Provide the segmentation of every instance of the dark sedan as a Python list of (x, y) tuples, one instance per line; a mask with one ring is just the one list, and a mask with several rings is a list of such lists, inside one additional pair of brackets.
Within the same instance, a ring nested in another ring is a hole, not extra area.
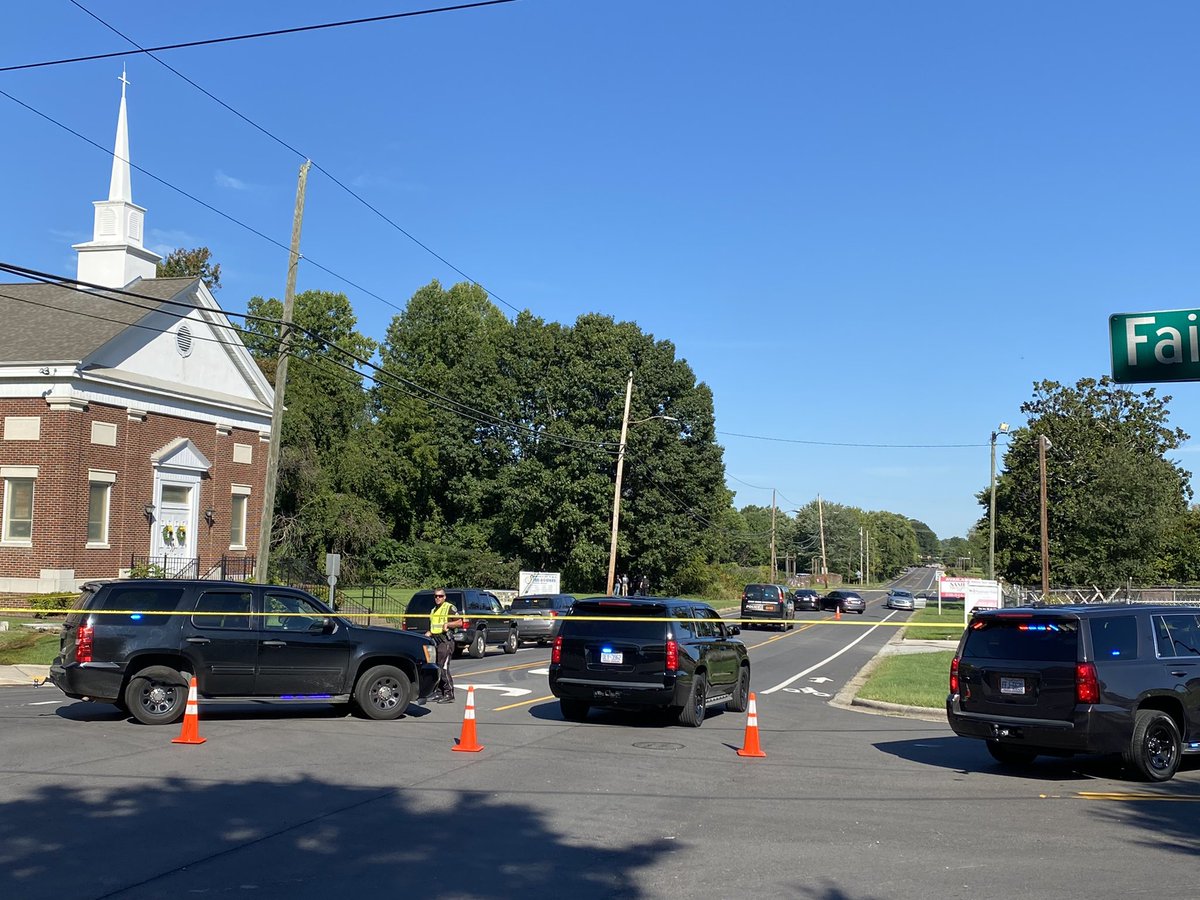
[(820, 599), (821, 610), (839, 610), (844, 613), (855, 612), (861, 615), (865, 612), (866, 603), (862, 596), (853, 591), (839, 589), (830, 592)]
[(798, 589), (793, 592), (794, 608), (798, 611), (818, 611), (820, 608), (820, 596), (819, 592), (813, 589)]

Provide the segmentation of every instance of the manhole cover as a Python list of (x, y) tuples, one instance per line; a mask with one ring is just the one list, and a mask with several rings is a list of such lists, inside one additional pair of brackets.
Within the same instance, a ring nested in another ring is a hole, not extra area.
[(636, 748), (662, 751), (666, 751), (683, 749), (685, 745), (677, 743), (665, 742), (637, 742), (632, 745)]

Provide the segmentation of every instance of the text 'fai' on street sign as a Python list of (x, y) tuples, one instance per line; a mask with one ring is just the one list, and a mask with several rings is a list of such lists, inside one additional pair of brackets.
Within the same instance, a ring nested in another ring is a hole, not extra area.
[(1117, 314), (1109, 316), (1113, 380), (1123, 384), (1190, 381), (1200, 381), (1200, 310), (1181, 310)]

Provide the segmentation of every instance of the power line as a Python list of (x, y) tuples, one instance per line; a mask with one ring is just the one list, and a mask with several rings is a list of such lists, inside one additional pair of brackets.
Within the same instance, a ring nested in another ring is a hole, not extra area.
[[(537, 438), (565, 445), (577, 449), (597, 449), (610, 454), (616, 452), (617, 443), (566, 437), (532, 427), (512, 422), (500, 416), (480, 410), (441, 394), (417, 382), (392, 372), (298, 324), (292, 322), (291, 327), (382, 377), (360, 372), (354, 366), (326, 357), (330, 361), (342, 366), (362, 377), (367, 377), (381, 387), (387, 387), (439, 409), (485, 426), (507, 428), (528, 433)], [(48, 284), (52, 284), (92, 296), (149, 310), (140, 304), (104, 294), (116, 294), (194, 309), (207, 309), (183, 302), (171, 300), (161, 301), (155, 298), (122, 289), (108, 288), (6, 263), (0, 262), (0, 270)], [(252, 320), (260, 320), (274, 325), (280, 323), (271, 318), (229, 312), (217, 307), (215, 311)], [(277, 342), (281, 338), (255, 333)], [(443, 402), (434, 402), (431, 397)]]
[(881, 449), (958, 449), (987, 447), (990, 443), (930, 443), (918, 444), (846, 442), (820, 441), (741, 433), (719, 430), (714, 433), (728, 436), (754, 440), (814, 446)]
[(354, 19), (235, 35), (164, 45), (132, 51), (119, 51), (0, 67), (0, 72), (6, 72), (61, 65), (119, 57), (235, 42), (365, 24), (494, 6), (515, 2), (515, 0), (480, 0), (476, 2)]
[[(73, 135), (115, 159), (119, 159), (146, 176), (282, 250), (290, 252), (290, 247), (270, 237), (263, 232), (210, 204), (196, 196), (138, 165), (116, 156), (115, 152), (103, 146), (59, 121), (0, 89), (0, 94), (13, 102)], [(363, 293), (374, 298), (398, 311), (403, 311), (402, 307), (325, 266), (308, 256), (304, 256), (305, 262)]]
[[(89, 9), (77, 0), (70, 0), (71, 3), (99, 23), (149, 56), (154, 60), (210, 99), (270, 139), (302, 159), (311, 159), (311, 157), (235, 108), (162, 59)], [(312, 165), (345, 192), (413, 243), (470, 282), (484, 289), (491, 298), (519, 313), (519, 308), (494, 292), (412, 234), (317, 162), (313, 161)]]

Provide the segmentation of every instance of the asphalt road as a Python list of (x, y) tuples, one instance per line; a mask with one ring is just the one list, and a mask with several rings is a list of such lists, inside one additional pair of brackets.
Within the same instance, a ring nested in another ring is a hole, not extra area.
[[(739, 759), (746, 716), (714, 711), (699, 730), (670, 725), (640, 715), (594, 712), (584, 724), (565, 723), (546, 687), (547, 649), (455, 662), (456, 683), (476, 685), (480, 754), (453, 753), (464, 704), (428, 706), (389, 724), (344, 717), (320, 707), (222, 707), (200, 713), (204, 746), (172, 746), (176, 730), (138, 726), (107, 706), (69, 702), (52, 688), (0, 688), (0, 898), (278, 897), (381, 896), (410, 891), (426, 897), (682, 897), (947, 898), (1200, 896), (1194, 865), (1200, 846), (1200, 771), (1194, 763), (1168, 785), (1151, 787), (1121, 780), (1119, 768), (1107, 760), (1044, 761), (1018, 776), (997, 768), (981, 743), (955, 738), (944, 725), (841, 710), (827, 702), (871, 657), (908, 614), (881, 609), (882, 592), (870, 592), (867, 613), (832, 623), (830, 613), (802, 615), (818, 622), (786, 632), (747, 630), (766, 760)], [(920, 569), (902, 585), (922, 589)]]

